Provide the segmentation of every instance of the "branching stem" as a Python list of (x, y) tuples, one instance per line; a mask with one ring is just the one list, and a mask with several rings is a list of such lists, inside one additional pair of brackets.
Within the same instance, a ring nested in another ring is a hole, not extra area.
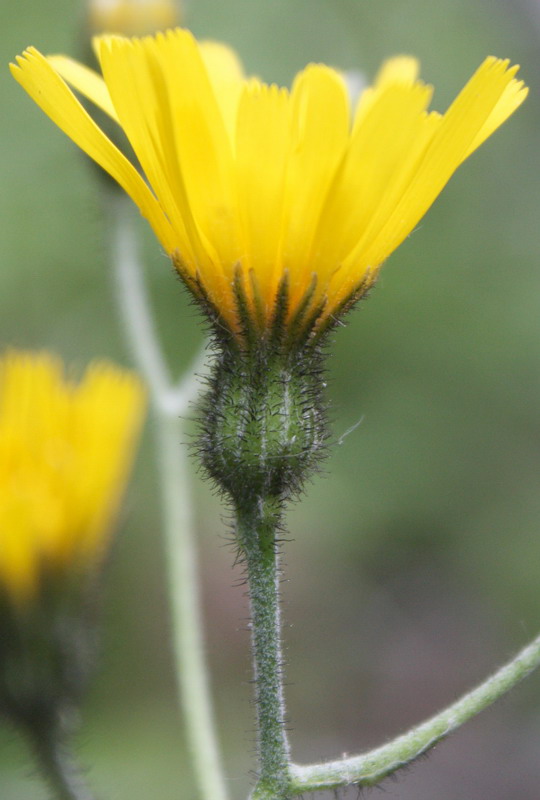
[(155, 423), (157, 452), (163, 496), (165, 545), (170, 598), (173, 645), (178, 686), (195, 776), (202, 800), (226, 800), (227, 794), (215, 729), (207, 668), (204, 653), (203, 632), (198, 587), (196, 550), (194, 542), (194, 527), (186, 449), (182, 441), (184, 435), (182, 417), (188, 414), (198, 385), (191, 375), (201, 362), (200, 356), (184, 379), (175, 386), (171, 381), (154, 326), (140, 262), (132, 209), (123, 196), (111, 197), (113, 226), (113, 252), (119, 305), (137, 365), (148, 382)]
[(318, 790), (335, 789), (353, 784), (364, 786), (374, 785), (403, 766), (410, 763), (464, 723), (497, 700), (540, 665), (540, 636), (517, 654), (515, 658), (492, 675), (484, 682), (438, 714), (390, 742), (367, 753), (330, 762), (305, 766), (293, 765), (291, 795), (297, 795)]
[[(235, 500), (237, 515), (237, 542), (246, 566), (251, 607), (259, 765), (258, 781), (251, 796), (252, 800), (285, 800), (304, 793), (353, 785), (370, 786), (412, 761), (509, 690), (540, 664), (540, 637), (521, 651), (513, 660), (480, 685), (440, 713), (387, 744), (366, 753), (325, 763), (302, 766), (291, 764), (285, 722), (280, 623), (278, 546), (276, 536), (280, 515), (276, 486), (287, 472), (283, 455), (285, 444), (290, 450), (299, 438), (291, 433), (290, 424), (283, 426), (284, 403), (274, 403), (272, 391), (284, 386), (283, 380), (253, 385), (241, 374), (241, 385), (230, 384), (229, 411), (222, 430), (220, 414), (215, 415), (219, 457), (208, 460), (207, 468)], [(149, 384), (158, 432), (158, 450), (163, 486), (167, 554), (177, 675), (198, 784), (202, 800), (225, 800), (226, 794), (214, 730), (203, 647), (196, 579), (196, 563), (185, 451), (180, 445), (182, 430), (178, 417), (185, 415), (194, 388), (191, 380), (172, 386), (154, 331), (141, 272), (131, 219), (119, 198), (115, 210), (115, 261), (120, 303), (138, 364)], [(71, 793), (69, 780), (58, 800), (92, 800), (88, 795)], [(275, 427), (266, 412), (269, 406), (283, 409)], [(258, 421), (259, 431), (255, 437), (246, 434), (245, 422)], [(62, 777), (61, 762), (50, 758), (51, 767), (55, 765)], [(267, 448), (276, 446), (276, 450), (270, 459)], [(220, 475), (221, 462), (227, 466)]]

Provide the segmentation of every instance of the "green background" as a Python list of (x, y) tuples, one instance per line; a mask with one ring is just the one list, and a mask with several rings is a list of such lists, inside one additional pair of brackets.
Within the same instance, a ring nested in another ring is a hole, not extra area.
[[(362, 418), (361, 424), (334, 449), (302, 501), (289, 514), (284, 610), (291, 740), (296, 761), (320, 759), (373, 746), (427, 716), (476, 683), (536, 633), (540, 625), (540, 229), (538, 213), (540, 108), (540, 5), (506, 0), (192, 0), (186, 22), (198, 36), (227, 40), (239, 49), (248, 71), (286, 84), (307, 61), (318, 60), (373, 75), (382, 59), (400, 52), (420, 56), (424, 78), (436, 86), (434, 107), (442, 111), (488, 53), (518, 61), (532, 92), (525, 106), (465, 164), (418, 227), (385, 267), (377, 288), (337, 332), (331, 349), (329, 387), (335, 440)], [(0, 79), (0, 346), (53, 349), (80, 366), (98, 354), (131, 363), (115, 309), (103, 215), (95, 172), (70, 142), (34, 106), (4, 70)], [(156, 477), (147, 427), (106, 581), (102, 664), (85, 706), (80, 745), (91, 783), (106, 800), (195, 799), (173, 688)], [(383, 784), (387, 800), (538, 800), (540, 780), (540, 678), (534, 677), (396, 780)], [(209, 659), (232, 799), (246, 795), (254, 749), (246, 602), (219, 502), (193, 471)], [(82, 7), (66, 0), (0, 0), (0, 48), (6, 63), (30, 43), (47, 52), (80, 52)], [(175, 373), (188, 366), (202, 338), (198, 318), (142, 221), (150, 282), (159, 325)], [(48, 796), (29, 765), (26, 749), (10, 729), (0, 728), (0, 797), (4, 800), (36, 800)]]

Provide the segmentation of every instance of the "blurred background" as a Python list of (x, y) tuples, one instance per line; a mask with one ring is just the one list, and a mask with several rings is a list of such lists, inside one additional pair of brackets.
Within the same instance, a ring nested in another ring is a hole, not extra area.
[[(478, 682), (538, 632), (540, 622), (540, 226), (538, 222), (540, 106), (540, 1), (505, 0), (192, 0), (185, 8), (185, 22), (198, 36), (226, 40), (238, 49), (249, 72), (287, 84), (295, 72), (312, 59), (373, 75), (384, 57), (408, 52), (422, 59), (422, 76), (437, 87), (433, 107), (442, 111), (488, 53), (513, 60), (532, 89), (527, 103), (463, 167), (416, 230), (387, 263), (377, 288), (335, 335), (328, 367), (335, 447), (302, 501), (290, 511), (284, 602), (288, 705), (295, 761), (318, 760), (375, 746), (444, 706)], [(50, 348), (80, 366), (99, 354), (129, 365), (130, 358), (115, 308), (103, 210), (95, 170), (13, 82), (4, 67), (1, 78), (0, 347)], [(87, 700), (79, 744), (90, 782), (106, 800), (190, 800), (195, 797), (173, 687), (156, 476), (148, 425), (106, 580), (102, 664)], [(421, 761), (383, 786), (387, 800), (537, 800), (540, 781), (540, 675), (536, 675)], [(244, 589), (239, 587), (222, 507), (193, 469), (203, 597), (214, 692), (232, 798), (245, 798), (253, 765), (254, 732)], [(0, 48), (6, 63), (30, 43), (45, 52), (81, 53), (85, 6), (72, 0), (0, 2)], [(148, 276), (160, 328), (171, 363), (178, 374), (188, 366), (202, 340), (199, 319), (141, 219)], [(40, 800), (48, 796), (29, 764), (26, 748), (12, 731), (0, 727), (0, 797), (4, 800)], [(361, 425), (341, 441), (342, 434), (361, 419)]]

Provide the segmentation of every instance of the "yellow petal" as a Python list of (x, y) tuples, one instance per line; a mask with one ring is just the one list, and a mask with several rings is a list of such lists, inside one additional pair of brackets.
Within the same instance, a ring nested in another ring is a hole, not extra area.
[(224, 125), (196, 44), (188, 31), (176, 31), (140, 40), (132, 40), (110, 37), (100, 41), (99, 55), (103, 73), (120, 120), (148, 179), (176, 232), (178, 250), (185, 266), (194, 275), (205, 274), (211, 269), (218, 272), (217, 282), (225, 280), (222, 259), (218, 257), (208, 233), (216, 224), (229, 233), (226, 241), (231, 243), (231, 259), (236, 258), (233, 221), (230, 216), (232, 181)]
[[(475, 138), (466, 155), (466, 158), (475, 150), (499, 127), (508, 119), (527, 97), (529, 89), (524, 86), (523, 81), (512, 80), (506, 87), (495, 107)], [(512, 70), (517, 71), (519, 67), (515, 66)]]
[(118, 118), (110, 97), (108, 89), (101, 75), (75, 60), (63, 55), (48, 55), (47, 59), (55, 71), (71, 86), (85, 97), (90, 100), (117, 122)]
[(158, 68), (151, 73), (150, 66), (142, 40), (131, 40), (118, 37), (100, 37), (96, 40), (101, 68), (121, 125), (131, 144), (146, 176), (161, 206), (175, 231), (174, 248), (181, 249), (187, 262), (193, 263), (196, 259), (193, 246), (201, 248), (195, 224), (189, 215), (189, 209), (181, 206), (182, 190), (177, 177), (177, 159), (171, 134), (167, 127), (168, 118), (167, 96), (156, 83), (160, 76)]
[(221, 110), (232, 147), (234, 143), (238, 105), (245, 77), (242, 65), (236, 53), (229, 47), (221, 43), (212, 41), (204, 41), (198, 46), (214, 90), (215, 96)]
[(137, 378), (108, 364), (98, 363), (90, 366), (78, 385), (65, 379), (59, 359), (43, 353), (33, 354), (11, 352), (0, 359), (0, 582), (16, 605), (26, 604), (38, 594), (45, 568), (49, 578), (56, 578), (61, 588), (63, 577), (94, 570), (101, 559), (129, 469), (144, 407), (144, 392)]
[[(226, 275), (230, 278), (241, 251), (240, 245), (235, 182), (231, 141), (227, 136), (224, 118), (197, 42), (188, 32), (177, 33), (155, 39), (156, 53), (162, 62), (162, 72), (166, 82), (168, 102), (170, 107), (175, 148), (191, 211), (203, 238), (206, 250), (213, 260), (216, 253)], [(177, 75), (182, 75), (183, 79), (179, 81)], [(204, 269), (204, 262), (198, 265)]]
[(340, 266), (373, 224), (374, 218), (389, 191), (404, 181), (404, 175), (410, 174), (426, 144), (430, 132), (426, 124), (426, 108), (431, 96), (431, 88), (420, 84), (393, 84), (378, 92), (370, 108), (354, 132), (347, 154), (337, 174), (322, 213), (312, 258), (313, 270), (318, 274), (326, 274), (328, 280), (336, 268)]
[(358, 127), (368, 112), (376, 98), (391, 86), (398, 85), (411, 87), (416, 82), (419, 71), (419, 63), (416, 58), (408, 56), (397, 56), (384, 62), (376, 76), (373, 86), (365, 89), (360, 96), (355, 115), (354, 128)]
[(244, 89), (239, 106), (237, 136), (236, 140), (239, 213), (243, 225), (245, 249), (242, 264), (247, 273), (253, 270), (267, 316), (271, 315), (275, 289), (274, 272), (280, 258), (283, 227), (283, 197), (286, 162), (289, 144), (290, 104), (287, 90), (253, 80)]
[[(513, 78), (516, 68), (508, 69), (508, 62), (489, 57), (484, 62), (463, 89), (442, 118), (432, 139), (400, 200), (391, 214), (376, 240), (364, 255), (369, 264), (378, 265), (399, 245), (426, 212), (460, 164), (472, 150), (476, 140), (494, 112), (501, 123), (507, 116), (498, 115), (497, 108), (508, 89), (515, 82)], [(525, 98), (521, 93), (519, 103)]]
[(390, 85), (400, 84), (411, 86), (417, 81), (419, 72), (419, 60), (410, 56), (396, 56), (384, 62), (375, 78), (374, 85), (376, 89), (383, 89)]
[(172, 228), (156, 200), (136, 170), (115, 146), (96, 125), (62, 79), (43, 55), (34, 48), (29, 48), (22, 56), (17, 58), (17, 65), (10, 64), (12, 74), (39, 106), (64, 132), (117, 181), (138, 206), (141, 212), (149, 221), (162, 244), (169, 253), (175, 246), (175, 238)]
[(286, 223), (283, 239), (282, 256), (283, 267), (289, 274), (292, 307), (305, 292), (310, 282), (313, 265), (309, 259), (321, 211), (336, 170), (342, 159), (348, 141), (349, 131), (349, 107), (347, 91), (343, 78), (334, 70), (322, 65), (310, 65), (295, 78), (291, 94), (291, 130), (284, 199), (284, 216)]

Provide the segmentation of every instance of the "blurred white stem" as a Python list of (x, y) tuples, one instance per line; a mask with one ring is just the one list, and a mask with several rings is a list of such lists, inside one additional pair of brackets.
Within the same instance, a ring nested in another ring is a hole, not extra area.
[(202, 362), (202, 354), (176, 386), (172, 385), (153, 322), (141, 266), (133, 210), (124, 196), (111, 197), (112, 243), (118, 301), (136, 364), (148, 383), (156, 427), (157, 453), (162, 489), (166, 559), (168, 574), (174, 654), (177, 680), (188, 740), (200, 795), (205, 800), (226, 800), (227, 795), (215, 731), (207, 668), (205, 661), (197, 571), (197, 559), (194, 541), (194, 526), (186, 448), (182, 443), (183, 427), (182, 419), (188, 412), (197, 390), (197, 380), (193, 373)]
[(365, 74), (361, 71), (352, 69), (344, 72), (343, 75), (349, 96), (351, 107), (355, 108), (362, 93), (368, 86), (368, 81)]

